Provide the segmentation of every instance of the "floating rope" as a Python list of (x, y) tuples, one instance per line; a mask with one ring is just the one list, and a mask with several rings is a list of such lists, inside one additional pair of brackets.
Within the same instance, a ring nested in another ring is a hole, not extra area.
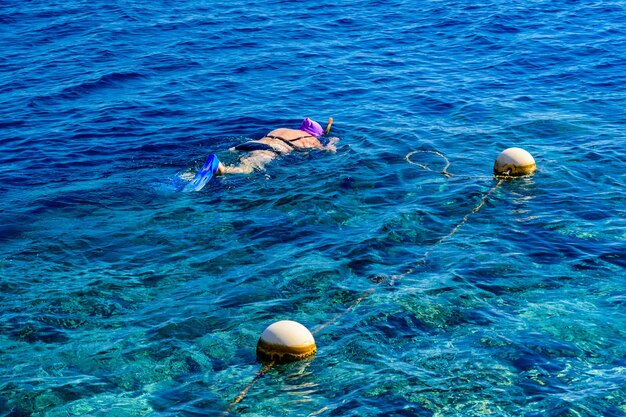
[[(443, 243), (452, 236), (469, 220), (470, 216), (478, 212), (483, 207), (490, 195), (494, 193), (501, 185), (505, 179), (501, 177), (496, 185), (495, 185), (485, 194), (483, 196), (478, 204), (467, 214), (463, 218), (447, 235), (441, 238), (430, 247), (418, 261), (414, 262), (418, 265), (424, 265), (430, 253), (439, 245)], [(411, 267), (403, 274), (395, 276), (395, 280), (400, 279), (407, 275), (414, 273), (416, 268)]]
[(342, 312), (336, 315), (331, 319), (325, 323), (319, 326), (312, 331), (313, 336), (328, 326), (334, 323), (344, 316), (352, 310), (366, 298), (370, 295), (373, 294), (378, 287), (382, 282), (380, 282), (375, 286), (369, 289), (363, 293), (348, 307)]
[(228, 408), (220, 415), (223, 417), (225, 417), (229, 415), (233, 407), (239, 403), (243, 400), (250, 389), (268, 372), (272, 369), (276, 362), (272, 361), (265, 365), (261, 370), (257, 372), (257, 374), (254, 378), (237, 396), (230, 404)]
[(416, 150), (407, 154), (404, 159), (410, 164), (418, 166), (423, 169), (433, 171), (426, 165), (414, 162), (411, 159), (412, 156), (417, 153), (431, 153), (438, 156), (442, 158), (446, 162), (444, 168), (439, 172), (449, 178), (453, 175), (446, 171), (450, 164), (449, 160), (442, 154), (440, 152), (428, 150)]
[[(382, 275), (378, 275), (374, 277), (376, 285), (363, 292), (352, 304), (326, 322), (314, 329), (311, 333), (314, 335), (336, 322), (355, 308), (364, 300), (375, 292), (383, 283), (387, 283), (392, 287), (395, 282), (416, 271), (416, 267), (409, 267), (406, 272), (388, 277)], [(467, 214), (463, 218), (449, 233), (430, 246), (421, 258), (413, 263), (417, 265), (424, 265), (430, 253), (438, 246), (443, 243), (455, 234), (468, 221), (471, 216), (479, 211), (485, 204), (487, 200), (501, 185), (507, 177), (505, 176), (497, 176), (498, 182), (486, 193), (483, 196), (477, 205)], [(242, 401), (248, 392), (256, 382), (260, 379), (276, 364), (272, 361), (259, 371), (255, 377), (239, 394), (222, 415), (224, 417), (228, 415), (234, 406)], [(449, 160), (442, 154), (436, 151), (420, 150), (409, 152), (404, 159), (410, 164), (418, 166), (423, 169), (433, 171), (428, 166), (414, 162), (409, 158), (416, 153), (432, 153), (442, 158), (446, 163), (443, 169), (439, 172), (448, 178), (453, 175), (446, 171), (450, 165)], [(333, 122), (331, 118), (329, 125)]]

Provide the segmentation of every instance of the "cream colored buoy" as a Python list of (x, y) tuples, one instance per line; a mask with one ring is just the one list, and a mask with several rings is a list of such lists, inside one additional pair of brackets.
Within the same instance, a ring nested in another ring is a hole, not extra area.
[(313, 336), (309, 330), (301, 324), (294, 321), (284, 320), (273, 323), (267, 327), (260, 337), (257, 346), (257, 358), (263, 362), (268, 362), (273, 361), (280, 363), (296, 361), (312, 357), (316, 352), (316, 345)]
[(519, 148), (509, 148), (500, 153), (500, 154), (497, 158), (494, 165), (494, 174), (498, 175), (519, 176), (530, 175), (534, 173), (536, 169), (536, 164), (534, 158), (526, 150)]

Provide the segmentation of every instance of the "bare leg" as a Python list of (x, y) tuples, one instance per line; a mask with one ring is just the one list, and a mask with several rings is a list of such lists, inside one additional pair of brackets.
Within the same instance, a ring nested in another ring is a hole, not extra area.
[(255, 169), (262, 170), (270, 161), (276, 157), (276, 153), (270, 151), (260, 150), (250, 152), (249, 155), (241, 158), (237, 166), (232, 165), (230, 166), (224, 165), (220, 163), (218, 169), (217, 173), (222, 175), (227, 174), (250, 174)]

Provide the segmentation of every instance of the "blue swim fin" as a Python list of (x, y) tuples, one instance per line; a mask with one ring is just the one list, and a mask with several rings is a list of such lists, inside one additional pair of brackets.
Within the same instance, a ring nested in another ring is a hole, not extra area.
[(201, 169), (197, 173), (191, 182), (184, 187), (183, 192), (200, 191), (211, 179), (218, 169), (219, 164), (219, 160), (215, 154), (210, 154), (205, 163)]

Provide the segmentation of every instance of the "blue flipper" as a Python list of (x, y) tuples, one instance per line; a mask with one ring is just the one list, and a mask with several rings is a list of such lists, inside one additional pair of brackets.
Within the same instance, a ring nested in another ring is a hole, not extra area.
[(219, 160), (215, 154), (211, 154), (201, 169), (197, 173), (191, 182), (184, 187), (183, 192), (200, 191), (210, 180), (218, 169), (219, 164)]

